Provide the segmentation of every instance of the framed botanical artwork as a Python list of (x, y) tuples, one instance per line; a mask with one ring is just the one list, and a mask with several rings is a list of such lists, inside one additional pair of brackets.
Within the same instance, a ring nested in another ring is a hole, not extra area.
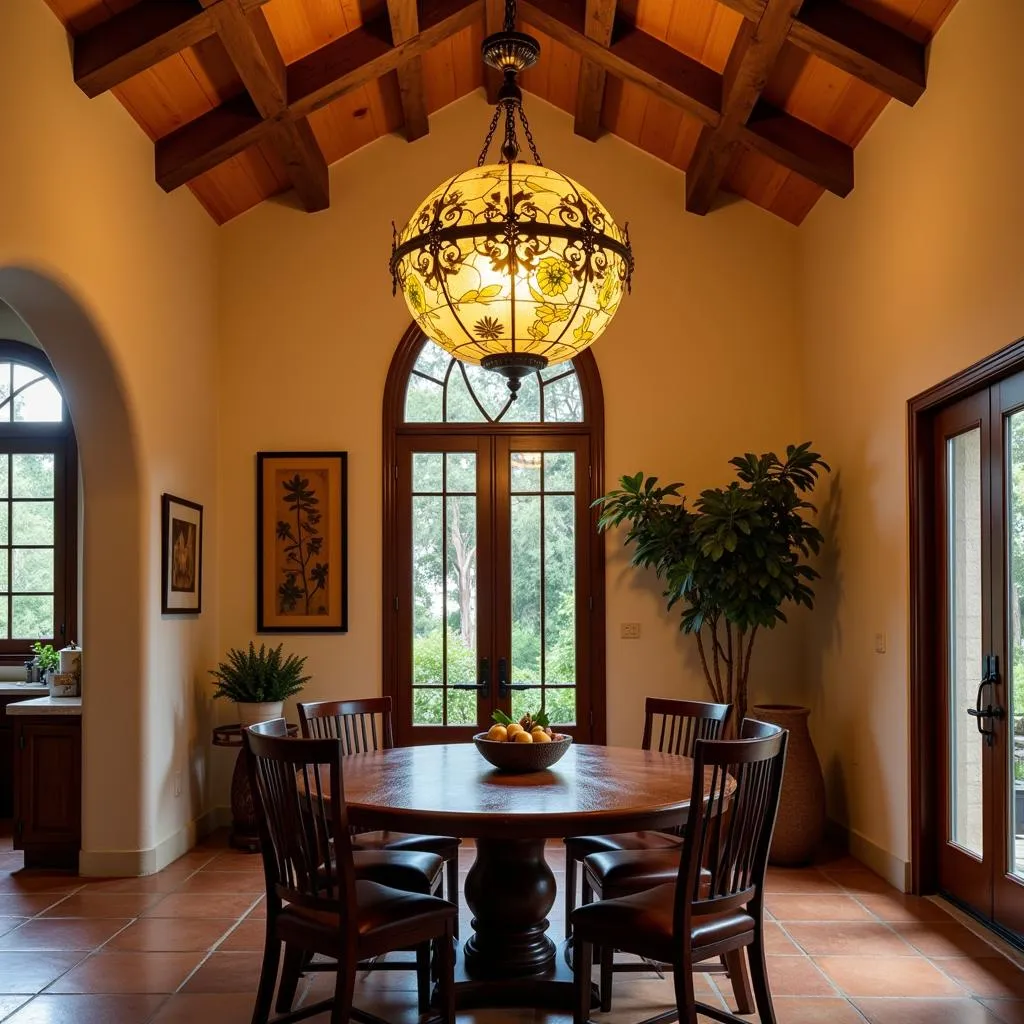
[(203, 506), (166, 493), (162, 497), (162, 613), (167, 614), (197, 614), (201, 612), (203, 536)]
[(347, 452), (257, 452), (257, 632), (347, 632)]

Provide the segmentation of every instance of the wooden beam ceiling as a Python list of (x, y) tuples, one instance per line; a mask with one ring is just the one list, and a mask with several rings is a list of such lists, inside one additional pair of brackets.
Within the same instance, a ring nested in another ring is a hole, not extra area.
[[(601, 117), (607, 73), (603, 65), (585, 58), (581, 60), (578, 82), (574, 129), (576, 133), (595, 142), (601, 131)], [(599, 45), (607, 48), (611, 42), (614, 25), (617, 0), (586, 0), (585, 21), (585, 35)]]
[[(268, 0), (142, 0), (72, 41), (75, 82), (91, 97), (115, 87), (171, 56), (212, 36), (218, 36), (246, 90), (156, 142), (156, 180), (167, 190), (177, 188), (258, 143), (270, 143), (281, 158), (306, 210), (323, 209), (329, 200), (327, 166), (308, 121), (309, 114), (391, 72), (397, 75), (407, 139), (419, 138), (428, 131), (422, 57), (435, 46), (482, 19), (485, 35), (502, 28), (504, 0), (386, 0), (387, 12), (286, 66), (260, 7)], [(928, 46), (838, 0), (719, 0), (745, 17), (722, 75), (642, 29), (616, 21), (616, 0), (519, 0), (520, 17), (581, 56), (575, 113), (575, 131), (592, 140), (600, 134), (604, 88), (608, 73), (636, 85), (696, 118), (704, 125), (687, 173), (687, 209), (707, 212), (738, 149), (749, 148), (835, 194), (846, 195), (854, 184), (852, 147), (761, 99), (762, 91), (786, 42), (910, 105), (924, 92)], [(485, 80), (490, 98), (494, 99), (501, 76), (489, 70)]]

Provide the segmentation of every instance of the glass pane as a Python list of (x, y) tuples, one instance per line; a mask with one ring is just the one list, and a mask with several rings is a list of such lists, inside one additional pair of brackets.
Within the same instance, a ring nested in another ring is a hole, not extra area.
[(563, 377), (556, 377), (545, 385), (543, 398), (544, 404), (544, 422), (583, 422), (583, 403), (578, 380), (574, 371)]
[(413, 690), (413, 725), (443, 725), (444, 690), (438, 686), (437, 688), (417, 688)]
[(11, 550), (12, 562), (12, 590), (17, 593), (52, 593), (54, 589), (54, 553), (52, 548), (15, 548)]
[[(5, 596), (0, 599), (0, 637), (5, 639), (10, 637), (8, 600)], [(30, 652), (26, 651), (26, 661), (31, 656)]]
[(981, 859), (983, 853), (982, 739), (974, 723), (965, 712), (975, 704), (982, 663), (981, 473), (980, 428), (975, 429), (947, 440), (947, 499), (949, 682), (949, 743), (950, 840)]
[(11, 639), (27, 639), (52, 638), (54, 634), (53, 613), (53, 597), (48, 596), (15, 596), (11, 597), (12, 609)]
[[(541, 627), (541, 567), (542, 561), (541, 500), (539, 496), (512, 495), (511, 500), (511, 587), (512, 594), (511, 679), (512, 684), (541, 684)], [(517, 719), (528, 712), (535, 712), (541, 707), (541, 691), (537, 689), (512, 692), (512, 717)]]
[(446, 454), (446, 493), (476, 494), (476, 452), (458, 452)]
[(54, 541), (54, 502), (30, 501), (12, 502), (12, 543), (19, 545), (52, 545)]
[(458, 365), (452, 369), (445, 395), (446, 411), (446, 422), (483, 422), (487, 419), (474, 400)]
[(545, 622), (544, 638), (545, 666), (545, 684), (574, 684), (576, 680), (575, 581), (575, 530), (574, 497), (570, 495), (545, 496), (544, 537), (544, 576)]
[[(540, 404), (540, 387), (536, 374), (531, 374), (521, 379), (521, 386), (516, 399), (509, 406), (501, 422), (537, 423), (541, 421)], [(508, 396), (508, 389), (504, 378), (499, 378), (502, 386), (505, 390), (505, 400)]]
[(0, 422), (9, 422), (11, 419), (11, 404), (9, 400), (11, 393), (11, 363), (0, 363), (0, 404)]
[(0, 544), (9, 544), (9, 533), (8, 529), (10, 509), (10, 503), (6, 501), (0, 500)]
[(412, 502), (413, 551), (412, 555), (413, 685), (428, 685), (435, 689), (424, 691), (414, 690), (413, 725), (440, 724), (443, 720), (444, 637), (442, 629), (441, 595), (442, 591), (441, 543), (442, 497), (413, 497)]
[(1010, 820), (1012, 824), (1008, 841), (1011, 845), (1009, 856), (1010, 872), (1024, 878), (1024, 637), (1022, 633), (1022, 613), (1024, 609), (1024, 411), (1019, 411), (1008, 418), (1007, 425), (1008, 536), (1009, 572), (1006, 626), (1010, 652), (1008, 697), (1010, 704), (1008, 711), (1013, 727), (1013, 740), (1008, 768), (1012, 784), (1008, 789), (1011, 795)]
[(543, 457), (541, 452), (516, 452), (510, 453), (510, 465), (511, 487), (512, 492), (538, 492), (541, 488), (541, 480), (540, 471)]
[(426, 340), (422, 348), (413, 369), (426, 376), (433, 378), (438, 381), (443, 381), (452, 357), (433, 341)]
[(443, 389), (441, 385), (412, 373), (408, 381), (405, 406), (405, 422), (441, 422), (443, 417), (442, 401), (443, 397)]
[(54, 494), (54, 473), (55, 461), (53, 453), (41, 453), (37, 454), (12, 454), (12, 496), (16, 498), (52, 498)]
[(556, 491), (573, 492), (575, 486), (574, 482), (575, 454), (571, 452), (558, 452), (556, 453), (546, 453), (544, 457), (544, 489), (546, 493)]
[(442, 488), (442, 479), (443, 455), (439, 453), (414, 453), (412, 457), (412, 484), (414, 492), (440, 492)]
[[(0, 593), (4, 594), (8, 593), (8, 570), (9, 548), (0, 548)], [(6, 609), (6, 601), (3, 602)]]
[(8, 497), (8, 484), (9, 456), (5, 453), (0, 455), (0, 498), (4, 498)]
[[(476, 498), (470, 494), (447, 498), (447, 590), (446, 603), (448, 634), (447, 667), (447, 685), (465, 685), (475, 683), (477, 674), (476, 633), (477, 624), (476, 521)], [(448, 691), (447, 725), (474, 725), (477, 720), (477, 691)]]
[(51, 380), (33, 368), (19, 364), (14, 364), (13, 371), (15, 393), (13, 404), (14, 420), (18, 422), (58, 422), (62, 420), (63, 406), (61, 396)]
[[(508, 413), (502, 416), (509, 402), (510, 395), (506, 378), (495, 372), (476, 365), (467, 364), (464, 368), (470, 386), (477, 399), (492, 420), (508, 418)], [(457, 374), (453, 371), (452, 382)], [(518, 401), (511, 404), (518, 405)]]

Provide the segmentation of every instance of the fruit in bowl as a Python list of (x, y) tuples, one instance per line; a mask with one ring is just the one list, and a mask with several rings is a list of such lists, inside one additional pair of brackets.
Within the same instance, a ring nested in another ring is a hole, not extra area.
[(572, 742), (572, 736), (553, 732), (543, 711), (533, 715), (527, 714), (516, 723), (501, 711), (496, 711), (494, 715), (495, 723), (487, 733), (480, 733), (474, 736), (474, 742), (483, 757), (500, 770), (519, 773), (539, 771), (550, 767), (562, 757)]

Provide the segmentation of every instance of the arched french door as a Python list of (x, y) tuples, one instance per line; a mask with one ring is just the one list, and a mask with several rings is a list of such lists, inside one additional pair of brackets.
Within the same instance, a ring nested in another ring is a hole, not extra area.
[(552, 724), (583, 742), (605, 742), (604, 559), (592, 503), (603, 491), (603, 402), (597, 367), (590, 353), (525, 378), (517, 400), (511, 402), (504, 378), (453, 359), (414, 327), (402, 339), (389, 372), (384, 401), (384, 692), (394, 700), (396, 741), (405, 744), (460, 740), (488, 727), (496, 709), (516, 718), (544, 709)]

